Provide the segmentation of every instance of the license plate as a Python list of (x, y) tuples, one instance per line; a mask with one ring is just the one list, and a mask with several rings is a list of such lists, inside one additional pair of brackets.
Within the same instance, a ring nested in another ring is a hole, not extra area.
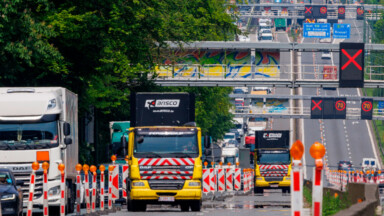
[(278, 186), (278, 184), (271, 184), (270, 187), (275, 188), (279, 187)]
[(167, 202), (174, 202), (175, 201), (174, 197), (170, 196), (169, 197), (167, 196), (161, 196), (163, 197), (159, 197), (158, 200), (158, 201)]

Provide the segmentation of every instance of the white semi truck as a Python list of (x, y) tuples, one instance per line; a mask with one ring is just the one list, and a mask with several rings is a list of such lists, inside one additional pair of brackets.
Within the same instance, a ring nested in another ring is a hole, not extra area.
[[(49, 205), (57, 209), (60, 204), (60, 172), (57, 167), (61, 163), (65, 164), (66, 182), (66, 206), (69, 213), (74, 211), (75, 197), (75, 178), (76, 172), (75, 167), (78, 162), (78, 100), (77, 95), (62, 87), (14, 88), (1, 87), (0, 93), (0, 168), (9, 168), (14, 174), (16, 179), (25, 182), (22, 187), (24, 208), (28, 199), (29, 178), (31, 171), (31, 163), (37, 161), (41, 164), (45, 161), (49, 163), (48, 178), (48, 189)], [(34, 197), (34, 205), (43, 206), (43, 184), (42, 168), (37, 173)]]

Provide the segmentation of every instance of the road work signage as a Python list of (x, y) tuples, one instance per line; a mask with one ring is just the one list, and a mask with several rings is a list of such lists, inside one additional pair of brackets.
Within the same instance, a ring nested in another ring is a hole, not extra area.
[(350, 39), (351, 24), (339, 24), (335, 23), (334, 25), (333, 23), (333, 38), (346, 39)]
[(330, 24), (328, 23), (304, 23), (303, 34), (305, 38), (330, 38)]

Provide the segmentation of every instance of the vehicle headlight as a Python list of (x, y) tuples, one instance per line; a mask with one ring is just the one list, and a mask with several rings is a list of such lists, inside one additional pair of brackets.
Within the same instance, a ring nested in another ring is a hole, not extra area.
[(136, 186), (134, 187), (139, 186), (145, 186), (144, 182), (134, 182), (133, 181), (132, 186)]
[(48, 109), (52, 109), (56, 107), (56, 99), (53, 99), (49, 100), (47, 109), (50, 110)]
[(48, 193), (50, 197), (51, 196), (58, 195), (60, 192), (60, 186), (56, 186), (54, 187), (49, 189)]
[(188, 185), (193, 187), (198, 186), (202, 185), (201, 184), (200, 182), (189, 182), (189, 184)]
[(264, 178), (262, 177), (257, 177), (256, 180), (264, 180)]
[(16, 199), (16, 195), (14, 194), (5, 194), (1, 196), (1, 201), (11, 200), (15, 200)]

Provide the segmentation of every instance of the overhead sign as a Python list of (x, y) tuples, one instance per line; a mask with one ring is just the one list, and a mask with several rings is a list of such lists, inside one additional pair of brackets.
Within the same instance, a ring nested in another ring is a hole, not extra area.
[(326, 19), (327, 17), (327, 6), (325, 5), (314, 5), (313, 8), (313, 18), (320, 19)]
[(337, 23), (333, 24), (333, 38), (346, 39), (350, 39), (351, 25), (349, 24), (335, 24)]
[(373, 100), (371, 99), (363, 98), (361, 101), (361, 119), (364, 120), (372, 120), (373, 110)]
[(311, 98), (311, 119), (345, 119), (346, 117), (347, 104), (346, 103), (346, 98), (329, 98), (313, 97), (315, 98)]
[(364, 7), (362, 6), (357, 6), (356, 11), (356, 19), (359, 20), (364, 20)]
[(311, 98), (311, 119), (322, 119), (323, 109), (323, 99), (321, 98), (317, 98), (313, 97), (315, 98)]
[(328, 23), (304, 23), (303, 33), (305, 38), (330, 38), (330, 24)]
[(340, 58), (339, 69), (340, 73), (339, 80), (339, 87), (345, 87), (360, 88), (364, 87), (364, 43), (340, 43), (340, 49), (339, 60)]
[(345, 15), (346, 9), (345, 11), (345, 6), (338, 6), (338, 19), (345, 19)]
[(307, 18), (313, 18), (313, 6), (311, 5), (306, 5), (305, 8), (304, 13), (304, 17)]

